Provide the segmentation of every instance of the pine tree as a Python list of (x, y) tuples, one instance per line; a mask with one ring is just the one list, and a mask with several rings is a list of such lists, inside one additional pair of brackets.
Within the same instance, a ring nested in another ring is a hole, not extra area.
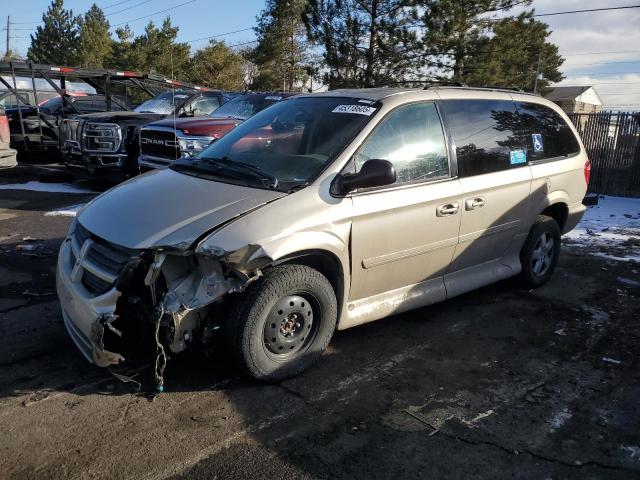
[(410, 0), (309, 0), (304, 17), (309, 37), (324, 48), (323, 57), (327, 70), (324, 76), (324, 81), (330, 88), (371, 86), (377, 84), (403, 79), (407, 75), (420, 67), (420, 61), (413, 58), (417, 40), (416, 32), (410, 28), (417, 14)]
[(175, 78), (187, 78), (190, 67), (190, 60), (189, 56), (190, 50), (189, 43), (174, 43), (180, 28), (172, 26), (170, 16), (163, 21), (162, 27), (158, 29), (152, 21), (146, 26), (144, 34), (135, 38), (132, 43), (130, 57), (135, 69), (145, 72), (152, 72)]
[(243, 90), (245, 73), (244, 64), (245, 61), (241, 53), (236, 52), (227, 46), (224, 42), (212, 40), (207, 47), (199, 50), (195, 53), (191, 60), (190, 81), (198, 85), (227, 90)]
[(527, 11), (515, 17), (507, 17), (492, 24), (492, 35), (468, 58), (465, 83), (475, 86), (487, 85), (521, 89), (527, 91), (533, 91), (538, 61), (540, 61), (540, 79), (538, 83), (538, 91), (543, 92), (548, 89), (550, 82), (559, 82), (563, 77), (559, 69), (564, 60), (558, 53), (558, 47), (547, 40), (550, 34), (547, 24), (534, 20), (533, 11)]
[(27, 55), (29, 59), (37, 63), (60, 65), (75, 65), (78, 58), (79, 37), (78, 32), (79, 18), (74, 16), (72, 11), (63, 9), (63, 0), (52, 0), (51, 4), (42, 17), (44, 25), (37, 27), (35, 35), (31, 35), (31, 44)]
[(89, 10), (85, 13), (84, 17), (80, 22), (79, 49), (79, 65), (86, 67), (102, 68), (111, 54), (113, 47), (113, 41), (109, 32), (109, 23), (106, 19), (102, 10), (94, 3)]
[(306, 6), (307, 0), (267, 0), (265, 8), (257, 18), (257, 26), (254, 30), (258, 38), (258, 44), (252, 55), (252, 60), (259, 70), (251, 88), (259, 90), (284, 90), (289, 91), (301, 86), (306, 81), (308, 66), (310, 58), (305, 26), (302, 20), (302, 14)]
[(135, 70), (137, 67), (135, 59), (133, 57), (133, 43), (134, 35), (128, 24), (123, 27), (117, 28), (115, 32), (117, 39), (113, 44), (111, 54), (106, 60), (106, 64), (108, 68), (112, 68), (126, 70)]
[(468, 74), (467, 63), (470, 57), (476, 54), (485, 44), (494, 19), (489, 18), (489, 14), (502, 11), (507, 11), (517, 5), (529, 5), (532, 0), (427, 0), (415, 2), (421, 5), (424, 31), (423, 42), (428, 65), (435, 68), (435, 73), (457, 82), (464, 82)]

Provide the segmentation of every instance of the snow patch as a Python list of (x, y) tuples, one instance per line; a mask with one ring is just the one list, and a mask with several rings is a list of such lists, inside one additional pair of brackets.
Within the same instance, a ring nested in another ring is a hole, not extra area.
[(588, 306), (584, 306), (584, 310), (591, 315), (591, 319), (588, 322), (589, 326), (593, 328), (599, 327), (610, 320), (610, 317), (608, 313), (604, 311), (594, 307)]
[(555, 431), (562, 427), (566, 422), (572, 418), (573, 414), (568, 408), (564, 408), (564, 409), (556, 414), (551, 421), (550, 428), (551, 432)]
[(25, 183), (7, 184), (0, 184), (0, 190), (25, 190), (41, 192), (61, 193), (84, 194), (100, 193), (94, 191), (66, 183), (47, 183), (35, 181), (30, 181)]
[(640, 199), (632, 198), (601, 196), (599, 200), (599, 204), (588, 208), (580, 223), (572, 231), (567, 233), (563, 238), (567, 244), (581, 246), (586, 252), (609, 260), (620, 261), (640, 261)]
[(74, 205), (60, 209), (46, 212), (45, 211), (44, 216), (64, 216), (75, 217), (80, 209), (85, 205), (83, 204), (77, 204), (79, 205)]
[(608, 357), (602, 357), (602, 361), (613, 364), (617, 365), (621, 363), (621, 361), (619, 360)]
[(623, 446), (619, 447), (624, 451), (628, 452), (631, 459), (636, 459), (640, 460), (640, 446), (630, 445), (631, 446), (623, 445)]
[(621, 277), (618, 277), (617, 280), (622, 283), (631, 286), (640, 287), (640, 281), (638, 281)]

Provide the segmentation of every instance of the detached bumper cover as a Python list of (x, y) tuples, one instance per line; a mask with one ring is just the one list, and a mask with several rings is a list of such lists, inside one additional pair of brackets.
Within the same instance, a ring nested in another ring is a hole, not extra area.
[(68, 237), (63, 243), (59, 252), (56, 276), (57, 293), (61, 306), (64, 323), (71, 338), (87, 360), (101, 367), (117, 364), (125, 359), (120, 355), (103, 349), (102, 336), (104, 331), (103, 320), (112, 316), (115, 310), (117, 300), (121, 294), (117, 289), (113, 288), (102, 295), (94, 296), (88, 292), (79, 280), (77, 282), (72, 280), (72, 272), (74, 265), (71, 264), (71, 241)]

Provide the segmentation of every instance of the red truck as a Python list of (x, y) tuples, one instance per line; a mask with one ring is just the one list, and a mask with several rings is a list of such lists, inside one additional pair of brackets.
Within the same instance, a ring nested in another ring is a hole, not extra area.
[(243, 121), (271, 105), (296, 93), (247, 93), (234, 98), (223, 105), (208, 116), (196, 118), (168, 118), (154, 122), (142, 128), (140, 132), (140, 154), (138, 160), (139, 166), (143, 170), (165, 167), (179, 158), (194, 156), (202, 151), (212, 142), (220, 138)]

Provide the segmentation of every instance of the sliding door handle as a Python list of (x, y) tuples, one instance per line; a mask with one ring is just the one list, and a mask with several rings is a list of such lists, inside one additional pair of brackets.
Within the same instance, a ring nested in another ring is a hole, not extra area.
[(485, 204), (485, 197), (479, 196), (480, 197), (476, 197), (469, 199), (465, 200), (465, 209), (468, 210), (472, 210), (474, 209), (483, 207)]

